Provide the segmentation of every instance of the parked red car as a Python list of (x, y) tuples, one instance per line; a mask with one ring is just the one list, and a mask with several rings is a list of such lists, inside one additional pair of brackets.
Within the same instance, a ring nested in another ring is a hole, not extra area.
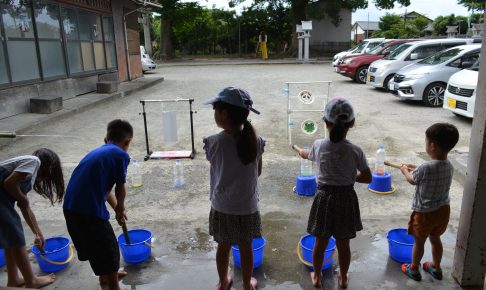
[(363, 54), (351, 56), (347, 56), (342, 58), (340, 62), (336, 68), (336, 72), (344, 76), (349, 77), (359, 83), (366, 83), (367, 71), (370, 64), (374, 61), (382, 58), (389, 54), (403, 43), (415, 41), (420, 39), (397, 39), (395, 40), (391, 40), (385, 41), (376, 47), (371, 51), (367, 54)]

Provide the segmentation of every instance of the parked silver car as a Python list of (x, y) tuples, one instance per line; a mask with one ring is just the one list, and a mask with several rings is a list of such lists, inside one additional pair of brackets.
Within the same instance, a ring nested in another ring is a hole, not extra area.
[(401, 99), (416, 100), (422, 100), (426, 105), (435, 107), (442, 106), (447, 83), (451, 75), (463, 69), (471, 67), (479, 57), (481, 44), (471, 44), (467, 45), (457, 46), (440, 52), (413, 64), (404, 67), (397, 72), (389, 83), (389, 88), (391, 92)]

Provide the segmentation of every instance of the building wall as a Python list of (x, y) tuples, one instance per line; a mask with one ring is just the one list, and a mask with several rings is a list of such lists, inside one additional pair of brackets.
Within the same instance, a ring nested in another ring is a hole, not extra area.
[[(76, 30), (85, 24), (79, 15), (79, 27), (76, 21), (66, 23), (63, 17), (60, 21), (62, 25), (62, 37), (56, 43), (62, 42), (64, 50), (59, 53), (53, 52), (56, 58), (61, 60), (62, 65), (66, 66), (65, 73), (54, 78), (42, 77), (18, 83), (14, 82), (0, 82), (0, 119), (29, 111), (30, 98), (42, 96), (61, 96), (65, 99), (69, 99), (79, 95), (95, 91), (97, 82), (101, 80), (116, 80), (125, 81), (129, 79), (128, 75), (123, 14), (138, 8), (133, 2), (128, 0), (111, 0), (112, 13), (105, 8), (110, 6), (109, 0), (89, 2), (65, 0), (47, 1), (38, 3), (62, 4), (63, 9), (70, 9), (98, 15), (103, 22), (96, 25), (89, 25), (89, 29), (93, 29), (92, 35), (101, 39), (94, 39), (93, 44), (95, 63), (97, 70), (92, 69), (87, 71), (74, 72), (70, 64), (72, 60), (68, 58), (74, 54), (63, 55), (74, 51), (65, 48), (68, 44), (72, 45), (78, 43), (85, 46), (91, 42), (86, 39), (78, 38)], [(139, 44), (138, 22), (139, 12), (134, 12), (127, 17), (127, 27), (129, 40), (131, 79), (137, 78), (142, 76), (141, 62)], [(2, 69), (5, 51), (10, 38), (6, 37), (0, 38), (0, 64), (0, 81), (6, 74)], [(21, 60), (10, 64), (11, 71), (15, 66), (25, 68)], [(86, 59), (84, 55), (80, 57), (81, 68), (86, 68)], [(21, 27), (10, 26), (10, 33), (22, 31)], [(103, 45), (103, 53), (99, 54), (100, 50), (96, 51), (96, 43)], [(108, 25), (104, 22), (106, 17), (113, 19), (113, 25)], [(33, 24), (29, 24), (27, 32), (33, 35)], [(97, 63), (103, 59), (105, 66), (100, 68)], [(29, 61), (28, 67), (36, 68), (36, 64)], [(3, 4), (5, 10), (11, 4)], [(39, 60), (47, 55), (40, 54)], [(40, 35), (35, 41), (41, 42)], [(0, 29), (0, 33), (6, 33), (5, 30)], [(25, 0), (29, 3), (36, 2), (31, 0)], [(39, 22), (38, 27), (46, 24)], [(7, 25), (0, 23), (0, 28)], [(109, 51), (113, 51), (111, 59)], [(112, 33), (105, 29), (109, 27)], [(104, 38), (99, 37), (103, 32)], [(66, 18), (66, 14), (60, 13)], [(106, 36), (105, 32), (112, 36)], [(76, 16), (71, 19), (78, 19)], [(14, 54), (14, 50), (9, 51)]]
[(340, 17), (343, 19), (337, 27), (332, 23), (330, 18), (328, 17), (321, 20), (312, 20), (313, 30), (311, 31), (310, 46), (312, 50), (324, 52), (337, 52), (349, 48), (350, 42), (349, 35), (351, 28), (351, 10), (341, 10)]
[(364, 35), (365, 33), (365, 32), (360, 26), (356, 26), (352, 28), (355, 28), (351, 30), (351, 40), (359, 41), (356, 39), (356, 35)]

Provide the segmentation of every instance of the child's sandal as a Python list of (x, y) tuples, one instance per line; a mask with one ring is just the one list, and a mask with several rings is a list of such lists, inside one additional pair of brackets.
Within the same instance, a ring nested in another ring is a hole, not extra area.
[(411, 264), (405, 263), (406, 264), (402, 264), (401, 269), (403, 273), (404, 273), (410, 278), (416, 281), (421, 281), (421, 275), (418, 269), (416, 270), (412, 270), (411, 268)]
[(433, 267), (433, 263), (428, 261), (423, 264), (423, 270), (428, 273), (434, 278), (438, 280), (442, 280), (443, 276), (442, 271), (443, 270)]

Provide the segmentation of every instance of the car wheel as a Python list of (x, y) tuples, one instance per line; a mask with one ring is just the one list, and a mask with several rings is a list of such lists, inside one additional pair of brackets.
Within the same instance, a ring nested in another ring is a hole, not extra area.
[(368, 67), (366, 66), (362, 66), (357, 69), (355, 77), (355, 81), (362, 84), (366, 83), (367, 73)]
[(392, 75), (387, 76), (384, 81), (384, 85), (383, 83), (385, 91), (387, 91), (388, 93), (389, 89), (388, 85), (390, 81), (394, 76), (394, 74), (390, 74)]
[(445, 89), (446, 89), (446, 85), (443, 83), (436, 82), (429, 85), (425, 88), (423, 95), (423, 102), (428, 106), (434, 107), (438, 107), (443, 105)]

